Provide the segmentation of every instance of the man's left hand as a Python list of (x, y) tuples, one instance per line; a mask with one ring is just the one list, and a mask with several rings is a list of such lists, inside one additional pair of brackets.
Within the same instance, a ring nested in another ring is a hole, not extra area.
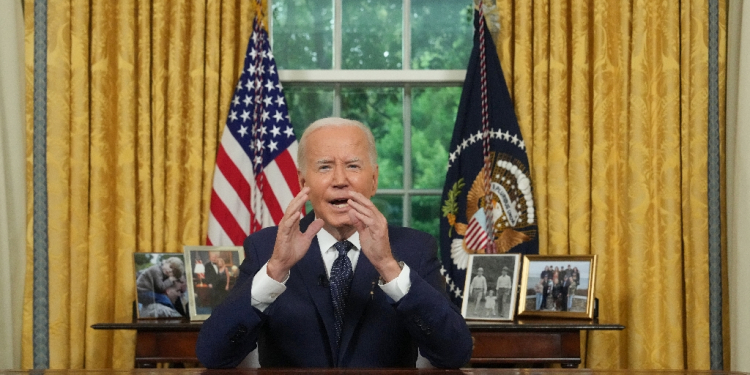
[(370, 199), (355, 191), (350, 191), (350, 198), (348, 202), (350, 208), (349, 213), (352, 222), (359, 234), (360, 242), (363, 254), (367, 257), (385, 281), (389, 282), (397, 277), (401, 271), (400, 267), (392, 254), (388, 234), (388, 226), (387, 221), (384, 216), (371, 201)]

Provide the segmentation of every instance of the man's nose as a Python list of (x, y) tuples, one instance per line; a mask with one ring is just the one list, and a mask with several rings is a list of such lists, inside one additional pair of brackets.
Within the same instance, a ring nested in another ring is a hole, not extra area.
[(344, 167), (335, 167), (333, 173), (333, 180), (334, 186), (339, 187), (344, 187), (348, 185), (348, 181), (345, 169)]

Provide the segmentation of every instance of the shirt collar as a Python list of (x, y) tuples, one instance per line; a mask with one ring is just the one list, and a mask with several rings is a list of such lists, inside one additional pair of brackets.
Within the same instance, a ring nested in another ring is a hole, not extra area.
[[(317, 238), (321, 251), (323, 252), (327, 251), (333, 247), (333, 246), (338, 240), (323, 227), (317, 234)], [(351, 250), (359, 251), (361, 247), (359, 238), (359, 234), (356, 230), (347, 240), (352, 243), (355, 247)]]

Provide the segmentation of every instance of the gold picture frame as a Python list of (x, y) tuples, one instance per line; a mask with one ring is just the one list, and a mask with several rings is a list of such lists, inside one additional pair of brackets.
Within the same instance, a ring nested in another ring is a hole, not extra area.
[(244, 259), (244, 250), (242, 246), (183, 246), (186, 267), (190, 317), (190, 321), (203, 321), (209, 317), (214, 307), (221, 303), (234, 285), (239, 275), (239, 267)]
[(514, 317), (516, 309), (517, 288), (519, 279), (521, 261), (520, 254), (472, 254), (469, 258), (461, 312), (463, 317), (467, 320), (512, 321)]
[(519, 295), (519, 317), (527, 317), (534, 316), (550, 318), (569, 318), (594, 319), (595, 299), (596, 255), (585, 255), (581, 256), (569, 255), (552, 256), (536, 255), (525, 255), (523, 261), (523, 274), (521, 280), (521, 289)]

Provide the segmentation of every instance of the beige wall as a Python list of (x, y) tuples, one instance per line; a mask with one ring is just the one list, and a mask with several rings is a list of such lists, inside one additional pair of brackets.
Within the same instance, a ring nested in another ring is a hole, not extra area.
[(750, 183), (750, 3), (746, 3), (742, 0), (733, 0), (729, 2), (728, 37), (727, 108), (727, 212), (730, 320), (732, 360), (729, 369), (735, 371), (750, 372), (750, 358), (747, 354), (750, 350), (750, 298), (747, 293), (750, 282), (747, 278), (750, 270), (750, 190)]
[(20, 0), (0, 0), (0, 316), (2, 320), (0, 327), (0, 369), (20, 368), (22, 304), (23, 297), (25, 250), (25, 172), (24, 76), (24, 53), (23, 42), (24, 32)]

